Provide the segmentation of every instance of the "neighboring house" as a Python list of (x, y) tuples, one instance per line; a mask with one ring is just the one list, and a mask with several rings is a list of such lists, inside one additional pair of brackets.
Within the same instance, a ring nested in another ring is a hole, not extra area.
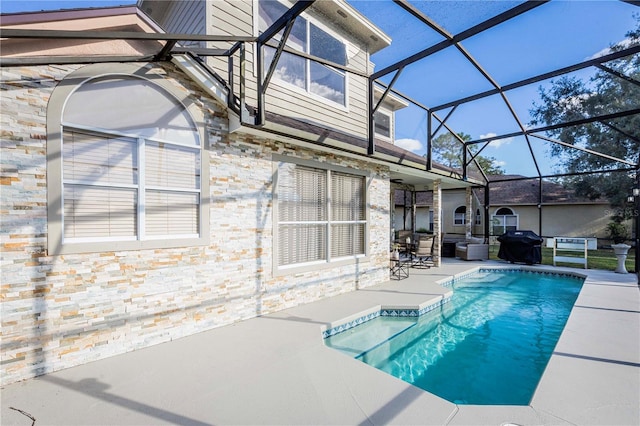
[[(538, 179), (522, 180), (511, 181), (506, 179), (520, 178), (524, 177), (517, 175), (499, 175), (490, 177), (494, 181), (490, 187), (490, 202), (489, 211), (491, 222), (491, 235), (500, 235), (509, 229), (521, 229), (532, 230), (545, 238), (557, 236), (601, 238), (606, 238), (606, 225), (611, 220), (612, 210), (610, 204), (604, 199), (591, 200), (577, 195), (560, 184), (546, 180), (542, 180), (542, 189)], [(542, 194), (542, 202), (539, 201)]]
[[(544, 237), (565, 236), (572, 237), (607, 238), (606, 227), (612, 213), (609, 203), (602, 199), (590, 200), (576, 195), (561, 185), (547, 180), (543, 180), (542, 199), (540, 204), (539, 179), (517, 180), (507, 180), (524, 178), (518, 175), (491, 175), (489, 214), (489, 232), (491, 236), (498, 236), (509, 230), (522, 229), (531, 230)], [(467, 213), (466, 192), (462, 190), (448, 190), (443, 192), (442, 211), (442, 233), (464, 236), (466, 232)], [(396, 190), (395, 195), (395, 229), (410, 229), (412, 221), (411, 210), (411, 191)], [(416, 229), (429, 227), (433, 222), (433, 202), (431, 192), (420, 191), (415, 193), (416, 217)], [(485, 235), (484, 188), (475, 188), (472, 192), (472, 213), (471, 222), (473, 235)]]
[[(381, 283), (389, 278), (391, 180), (401, 178), (435, 190), (435, 206), (441, 189), (471, 185), (435, 172), (420, 171), (425, 160), (382, 139), (392, 134), (393, 122), (379, 121), (376, 127), (381, 136), (374, 155), (367, 155), (365, 78), (321, 68), (305, 59), (301, 65), (310, 71), (302, 82), (291, 76), (298, 58), (288, 58), (269, 92), (264, 127), (241, 124), (226, 102), (233, 93), (219, 58), (212, 58), (208, 68), (189, 53), (166, 55), (167, 41), (116, 38), (100, 40), (49, 37), (26, 40), (9, 36), (11, 29), (117, 31), (156, 34), (162, 30), (135, 6), (1, 15), (3, 33), (0, 74), (1, 95), (2, 217), (2, 383), (8, 383), (152, 345), (256, 316)], [(328, 50), (364, 74), (371, 70), (369, 55), (390, 43), (387, 37), (341, 0), (316, 2), (304, 15), (300, 29), (336, 48)], [(203, 31), (236, 35), (257, 33), (261, 22), (276, 16), (253, 1), (142, 2), (153, 16), (164, 7), (177, 32)], [(381, 113), (402, 107), (404, 103), (392, 97), (383, 104)], [(181, 19), (188, 9), (199, 17), (193, 21)], [(214, 41), (182, 44), (210, 48)], [(348, 16), (341, 26), (329, 17)]]

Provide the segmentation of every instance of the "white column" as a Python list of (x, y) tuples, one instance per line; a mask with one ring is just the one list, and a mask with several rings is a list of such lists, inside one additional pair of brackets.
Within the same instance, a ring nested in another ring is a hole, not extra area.
[(439, 267), (441, 263), (441, 239), (442, 241), (441, 232), (442, 232), (441, 219), (442, 204), (441, 199), (442, 199), (441, 182), (440, 180), (435, 180), (433, 184), (433, 199), (434, 221), (434, 233), (435, 237), (434, 246), (434, 263), (436, 267)]

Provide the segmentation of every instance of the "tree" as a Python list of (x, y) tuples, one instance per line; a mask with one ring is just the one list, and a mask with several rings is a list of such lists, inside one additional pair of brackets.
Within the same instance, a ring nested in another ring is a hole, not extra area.
[[(530, 112), (533, 118), (531, 125), (550, 125), (638, 108), (640, 104), (640, 56), (636, 54), (606, 63), (587, 83), (575, 77), (564, 77), (552, 82), (550, 89), (539, 88), (542, 104), (534, 104)], [(615, 207), (619, 207), (614, 219), (618, 221), (623, 219), (628, 210), (623, 208), (634, 182), (634, 173), (612, 172), (629, 165), (554, 143), (550, 153), (559, 158), (568, 173), (601, 171), (605, 172), (567, 178), (564, 183), (573, 188), (577, 194), (593, 199), (604, 197)], [(630, 115), (615, 119), (556, 129), (548, 132), (548, 136), (572, 145), (579, 146), (638, 164), (640, 153), (640, 115)], [(638, 27), (628, 33), (625, 42), (611, 47), (612, 52), (640, 44), (640, 14), (636, 16)]]
[[(438, 162), (449, 168), (462, 170), (463, 160), (463, 143), (451, 133), (448, 132), (441, 134), (432, 141), (432, 153), (434, 161)], [(496, 164), (496, 158), (478, 155), (475, 159), (482, 170), (488, 175), (500, 175), (504, 174), (504, 170)], [(479, 145), (468, 145), (469, 152), (467, 156), (467, 161), (469, 161), (473, 155), (479, 151)], [(463, 142), (471, 140), (471, 136), (462, 132), (457, 134)]]

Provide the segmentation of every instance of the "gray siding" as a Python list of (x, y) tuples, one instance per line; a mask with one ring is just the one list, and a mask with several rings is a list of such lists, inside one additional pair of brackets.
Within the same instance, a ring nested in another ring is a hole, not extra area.
[[(217, 1), (209, 2), (207, 11), (208, 21), (208, 33), (215, 35), (252, 36), (257, 35), (253, 29), (253, 0), (235, 0), (233, 1)], [(253, 46), (250, 42), (244, 45), (246, 49), (247, 93), (247, 104), (256, 105), (256, 81), (253, 75)], [(228, 62), (226, 58), (209, 57), (207, 61), (223, 78), (228, 79)], [(234, 85), (236, 94), (239, 94), (240, 77), (240, 66), (239, 53), (233, 57), (234, 67)], [(227, 49), (232, 47), (233, 43), (209, 43), (208, 48), (220, 48)]]
[[(185, 0), (181, 1), (172, 1), (159, 4), (153, 1), (144, 3), (143, 8), (165, 31), (173, 33), (196, 34), (206, 34), (206, 2), (199, 0)], [(182, 42), (183, 45), (188, 46), (205, 47), (199, 42)], [(146, 8), (147, 4), (151, 9)]]
[[(267, 92), (266, 107), (271, 112), (309, 122), (357, 136), (366, 137), (367, 87), (367, 79), (351, 74), (347, 74), (347, 106), (342, 107), (294, 88), (285, 83), (272, 80)], [(164, 29), (173, 32), (188, 32), (203, 33), (206, 24), (206, 33), (216, 35), (253, 36), (259, 34), (254, 26), (254, 8), (258, 4), (252, 0), (210, 1), (199, 0), (194, 1), (169, 1), (160, 17), (153, 16)], [(346, 29), (338, 27), (321, 15), (311, 9), (307, 15), (326, 26), (334, 33), (343, 38), (347, 44), (348, 67), (364, 72), (369, 69), (369, 55), (366, 47), (349, 35)], [(257, 106), (256, 87), (257, 83), (254, 52), (252, 44), (246, 44), (246, 101), (248, 105)], [(228, 79), (228, 59), (211, 57), (206, 60), (222, 78)], [(239, 94), (240, 63), (238, 53), (233, 57), (234, 65), (234, 82), (235, 93)], [(206, 47), (228, 49), (234, 43), (209, 42)]]
[[(362, 137), (366, 137), (367, 80), (355, 75), (347, 75), (347, 107), (343, 108), (294, 89), (285, 83), (272, 81), (267, 92), (266, 105), (268, 111), (319, 125)], [(253, 9), (255, 5), (253, 0), (239, 0), (228, 2), (212, 2), (210, 11), (209, 32), (213, 34), (258, 35), (257, 29), (254, 29)], [(359, 44), (341, 28), (334, 26), (320, 15), (311, 13), (309, 15), (328, 27), (331, 31), (344, 38), (347, 43), (348, 67), (364, 72), (368, 69), (369, 57), (366, 47)], [(257, 105), (256, 88), (257, 81), (254, 64), (253, 46), (247, 46), (247, 104)], [(212, 58), (208, 61), (220, 74), (227, 77), (227, 62), (220, 59)], [(239, 74), (239, 62), (236, 57), (234, 62), (236, 78)], [(237, 94), (239, 83), (236, 79), (235, 84)]]

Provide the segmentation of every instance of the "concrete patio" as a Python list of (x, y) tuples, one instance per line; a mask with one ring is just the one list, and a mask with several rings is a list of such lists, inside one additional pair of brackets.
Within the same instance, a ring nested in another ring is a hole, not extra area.
[(412, 386), (325, 346), (321, 337), (321, 328), (379, 305), (417, 305), (449, 292), (435, 283), (478, 266), (508, 266), (500, 262), (465, 262), (446, 258), (442, 267), (425, 270), (411, 269), (410, 277), (220, 328), (178, 340), (84, 365), (4, 387), (1, 396), (1, 424), (6, 425), (31, 425), (32, 419), (9, 407), (25, 411), (36, 419), (36, 425), (77, 425), (100, 424), (123, 425), (173, 424), (190, 425), (260, 424), (369, 425), (390, 424), (423, 425), (500, 425), (510, 423), (525, 425), (637, 425), (640, 421), (640, 295), (635, 275), (577, 269), (573, 271), (588, 276), (560, 340), (541, 380), (530, 406), (458, 406)]

